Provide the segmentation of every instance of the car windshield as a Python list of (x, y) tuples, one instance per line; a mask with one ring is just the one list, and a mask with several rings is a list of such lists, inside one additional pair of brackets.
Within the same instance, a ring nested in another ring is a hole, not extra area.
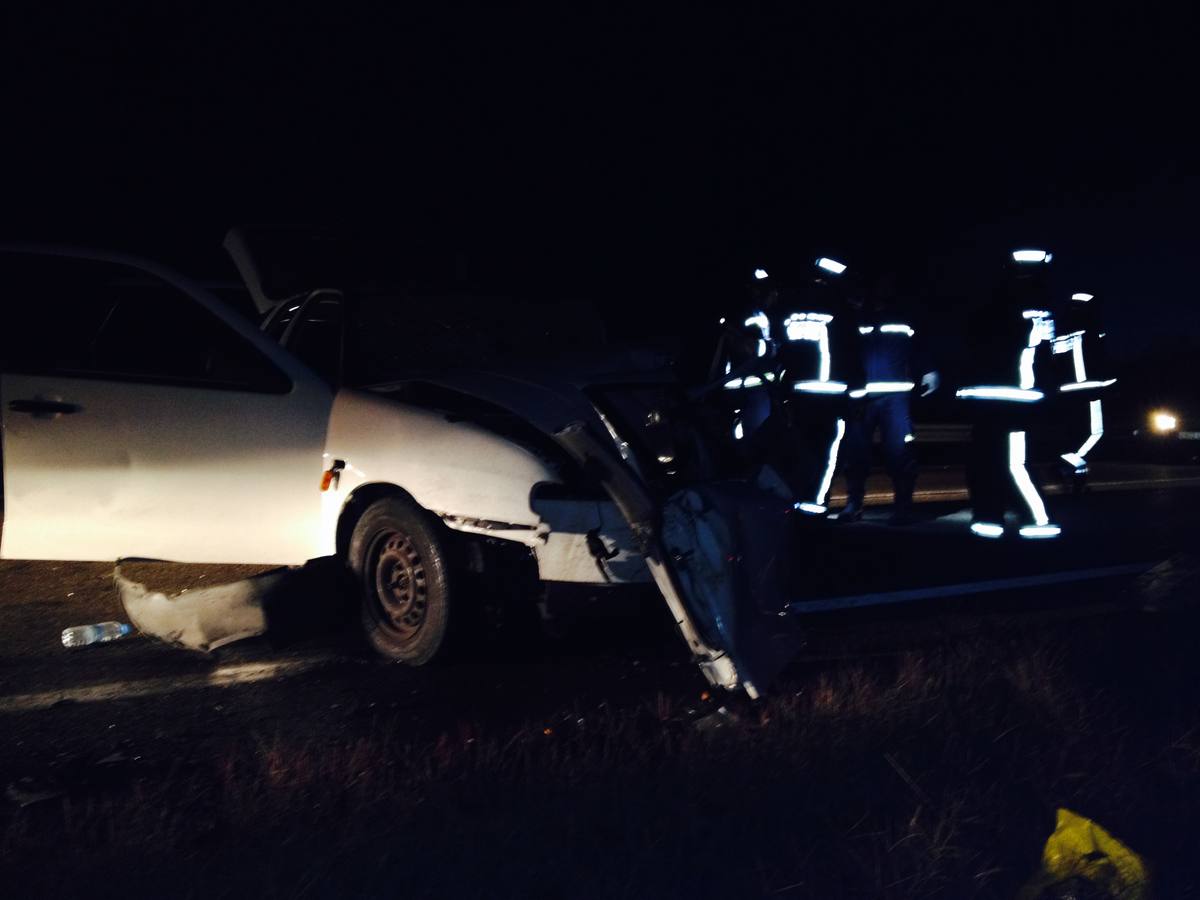
[(347, 332), (347, 371), (352, 382), (363, 384), (383, 382), (416, 370), (514, 366), (572, 356), (604, 345), (604, 328), (594, 306), (583, 301), (535, 301), (472, 296), (430, 297), (404, 297), (364, 296), (352, 305)]

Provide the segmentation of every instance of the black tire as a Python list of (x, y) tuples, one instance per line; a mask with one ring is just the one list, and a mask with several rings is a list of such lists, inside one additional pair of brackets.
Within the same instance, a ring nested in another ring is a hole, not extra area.
[(413, 502), (402, 497), (387, 497), (373, 502), (358, 520), (351, 535), (347, 557), (356, 582), (363, 633), (370, 647), (383, 657), (414, 666), (424, 665), (444, 652), (454, 614), (451, 568), (441, 523)]

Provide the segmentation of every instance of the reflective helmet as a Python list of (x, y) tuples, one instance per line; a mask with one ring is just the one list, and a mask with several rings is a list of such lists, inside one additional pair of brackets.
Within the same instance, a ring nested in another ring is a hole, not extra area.
[(842, 277), (847, 270), (847, 265), (841, 261), (832, 257), (824, 256), (820, 256), (815, 259), (814, 264), (816, 270), (815, 277), (819, 279), (829, 279), (835, 277)]
[(842, 258), (830, 256), (819, 256), (814, 259), (810, 284), (810, 290), (816, 290), (821, 296), (837, 298), (835, 302), (848, 304), (857, 309), (862, 307), (865, 297), (865, 292), (860, 273), (849, 267)]
[(1024, 248), (1010, 251), (1007, 261), (1001, 294), (1009, 305), (1019, 307), (1022, 311), (1036, 309), (1053, 311), (1049, 280), (1049, 265), (1053, 257), (1051, 252), (1038, 248)]
[(1038, 248), (1024, 248), (1011, 250), (1007, 264), (1007, 270), (1011, 276), (1020, 279), (1039, 279), (1043, 278), (1053, 258), (1053, 254), (1046, 250)]

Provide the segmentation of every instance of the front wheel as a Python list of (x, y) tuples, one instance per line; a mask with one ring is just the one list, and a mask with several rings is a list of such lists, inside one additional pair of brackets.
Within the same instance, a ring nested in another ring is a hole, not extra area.
[(437, 521), (417, 505), (401, 497), (388, 497), (372, 502), (355, 525), (348, 549), (348, 560), (357, 582), (363, 631), (368, 642), (379, 655), (414, 666), (427, 664), (443, 651), (452, 621), (452, 582), (445, 541)]

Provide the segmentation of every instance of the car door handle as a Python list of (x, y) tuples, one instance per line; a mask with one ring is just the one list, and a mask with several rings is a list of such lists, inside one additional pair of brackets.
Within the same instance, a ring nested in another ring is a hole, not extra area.
[(67, 415), (81, 412), (83, 407), (77, 404), (55, 400), (33, 399), (35, 400), (14, 400), (9, 402), (9, 409), (13, 412), (29, 414), (38, 419), (55, 419), (62, 415)]

